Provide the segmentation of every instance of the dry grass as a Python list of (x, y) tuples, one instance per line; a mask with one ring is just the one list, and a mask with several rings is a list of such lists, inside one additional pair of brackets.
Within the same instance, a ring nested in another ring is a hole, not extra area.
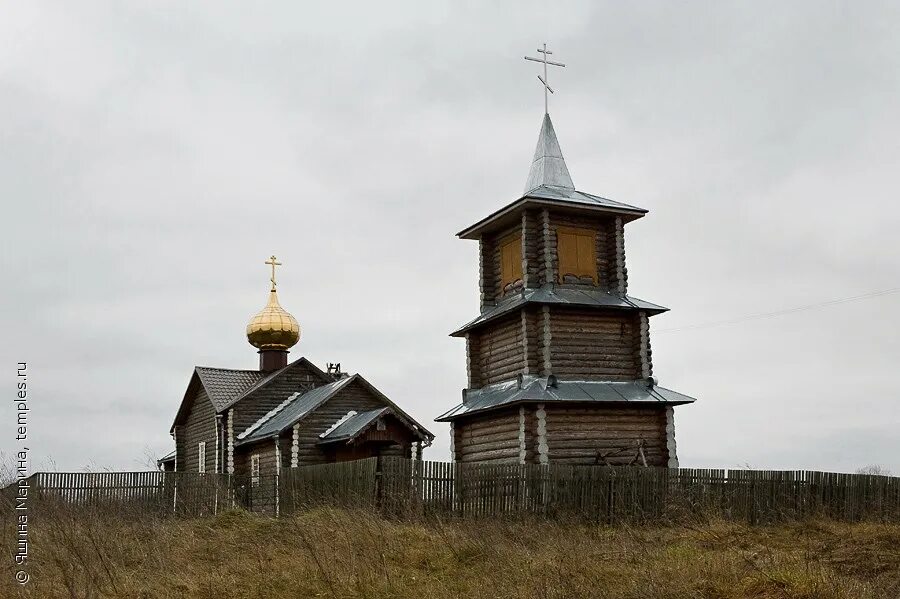
[(592, 597), (627, 598), (900, 598), (900, 525), (813, 522), (754, 528), (722, 522), (649, 528), (603, 527), (533, 521), (482, 521), (414, 523), (389, 521), (366, 512), (318, 509), (278, 521), (239, 512), (226, 513), (212, 519), (121, 521), (92, 516), (56, 517), (38, 520), (31, 533), (33, 582), (17, 591), (9, 555), (0, 587), (1, 595), (45, 598), (154, 597), (190, 598), (325, 597), (397, 598), (533, 598), (538, 599)]

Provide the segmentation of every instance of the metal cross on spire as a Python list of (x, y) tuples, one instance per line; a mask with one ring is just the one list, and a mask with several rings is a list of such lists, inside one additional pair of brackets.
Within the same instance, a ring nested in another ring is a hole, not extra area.
[(525, 56), (526, 60), (543, 63), (543, 77), (538, 74), (538, 78), (544, 86), (545, 104), (545, 114), (549, 114), (548, 105), (548, 93), (554, 93), (554, 90), (548, 85), (548, 75), (547, 66), (550, 65), (561, 67), (565, 67), (566, 65), (562, 63), (550, 61), (546, 58), (553, 53), (547, 49), (546, 43), (543, 44), (543, 49), (537, 49), (537, 51), (543, 55), (543, 58), (536, 58)]
[(270, 280), (272, 284), (272, 290), (274, 291), (276, 287), (276, 283), (275, 272), (276, 266), (282, 265), (282, 263), (277, 261), (276, 257), (273, 255), (264, 263), (271, 266), (271, 270), (272, 272)]

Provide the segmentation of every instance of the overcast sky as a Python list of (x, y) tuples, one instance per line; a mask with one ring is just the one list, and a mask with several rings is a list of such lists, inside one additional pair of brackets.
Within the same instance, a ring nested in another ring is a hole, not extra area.
[(438, 435), (426, 458), (448, 458), (448, 428), (431, 420), (457, 402), (466, 380), (464, 342), (447, 334), (478, 314), (477, 244), (453, 234), (521, 195), (539, 129), (544, 101), (535, 64), (521, 59), (546, 41), (566, 67), (551, 72), (551, 114), (576, 188), (649, 209), (649, 215), (625, 227), (630, 294), (672, 308), (651, 320), (654, 369), (661, 385), (699, 398), (696, 404), (676, 409), (677, 442), (682, 466), (842, 470), (878, 464), (900, 473), (900, 293), (729, 325), (687, 328), (900, 287), (900, 100), (900, 9), (896, 3), (763, 2), (515, 3), (317, 3), (135, 2), (5, 3), (0, 23), (0, 193), (3, 228), (2, 274), (3, 452), (14, 451), (14, 365), (28, 361), (34, 468), (142, 468), (148, 451), (159, 456), (173, 447), (168, 431), (195, 365), (255, 369), (258, 357), (243, 335), (248, 318), (265, 305), (268, 273), (263, 261), (274, 252), (283, 263), (278, 284), (282, 304), (301, 322), (303, 336), (291, 355), (359, 372)]

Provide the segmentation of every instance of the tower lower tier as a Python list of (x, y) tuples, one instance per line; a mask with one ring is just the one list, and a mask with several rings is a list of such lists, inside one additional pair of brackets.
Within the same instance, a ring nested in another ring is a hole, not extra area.
[(692, 398), (656, 385), (653, 379), (626, 381), (561, 381), (552, 376), (543, 378), (522, 376), (518, 379), (464, 392), (464, 401), (436, 420), (451, 422), (452, 457), (456, 462), (589, 465), (667, 467), (678, 467), (674, 423), (674, 406), (694, 402)]

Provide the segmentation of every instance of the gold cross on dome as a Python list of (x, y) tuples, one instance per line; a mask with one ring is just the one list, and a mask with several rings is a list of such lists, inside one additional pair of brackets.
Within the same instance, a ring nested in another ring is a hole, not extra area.
[(272, 284), (272, 290), (274, 290), (276, 286), (276, 281), (275, 272), (276, 266), (282, 265), (282, 263), (277, 261), (276, 257), (273, 255), (264, 263), (271, 266), (271, 276), (270, 280)]

